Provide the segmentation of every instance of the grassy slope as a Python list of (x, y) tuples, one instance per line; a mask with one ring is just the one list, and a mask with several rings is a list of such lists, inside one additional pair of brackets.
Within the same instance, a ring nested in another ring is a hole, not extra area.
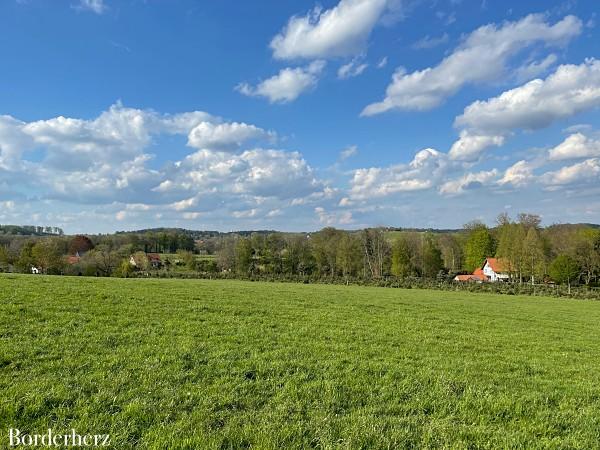
[(267, 284), (233, 281), (100, 279), (18, 276), (0, 276), (0, 447), (5, 446), (8, 426), (39, 433), (51, 426), (56, 432), (74, 428), (81, 433), (110, 433), (117, 448), (200, 448), (256, 446), (260, 448), (321, 447), (447, 447), (596, 448), (600, 439), (600, 303), (591, 302), (429, 291), (287, 284)]

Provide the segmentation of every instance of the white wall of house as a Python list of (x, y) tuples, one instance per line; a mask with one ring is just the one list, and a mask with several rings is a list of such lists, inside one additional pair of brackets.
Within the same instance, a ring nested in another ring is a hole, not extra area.
[(492, 268), (486, 260), (485, 266), (484, 264), (483, 270), (484, 274), (488, 277), (491, 282), (504, 281), (509, 279), (509, 275), (504, 273), (496, 273)]

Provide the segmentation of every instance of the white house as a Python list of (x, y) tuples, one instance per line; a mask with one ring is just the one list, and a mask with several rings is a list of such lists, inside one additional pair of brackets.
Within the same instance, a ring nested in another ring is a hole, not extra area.
[(505, 260), (497, 258), (486, 258), (482, 267), (483, 273), (487, 278), (490, 282), (504, 281), (508, 281), (510, 277), (508, 270), (508, 264)]

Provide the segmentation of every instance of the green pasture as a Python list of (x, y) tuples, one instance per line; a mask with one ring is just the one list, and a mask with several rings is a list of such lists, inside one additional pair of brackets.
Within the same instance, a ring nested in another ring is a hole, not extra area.
[(600, 447), (600, 302), (437, 291), (340, 286), (167, 279), (116, 279), (4, 275), (0, 277), (0, 448), (8, 448), (8, 428), (28, 433), (58, 432), (109, 433), (114, 449), (313, 448), (514, 448), (591, 449)]

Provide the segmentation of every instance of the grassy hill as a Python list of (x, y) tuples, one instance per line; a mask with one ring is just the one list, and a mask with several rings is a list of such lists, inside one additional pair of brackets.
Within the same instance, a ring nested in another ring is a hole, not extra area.
[[(274, 448), (318, 447), (323, 448), (597, 448), (600, 436), (600, 303), (580, 301), (430, 291), (227, 281), (102, 279), (0, 275), (0, 427), (43, 433), (51, 426), (55, 432), (110, 433), (113, 446), (120, 449)], [(2, 432), (0, 448), (8, 439)]]

